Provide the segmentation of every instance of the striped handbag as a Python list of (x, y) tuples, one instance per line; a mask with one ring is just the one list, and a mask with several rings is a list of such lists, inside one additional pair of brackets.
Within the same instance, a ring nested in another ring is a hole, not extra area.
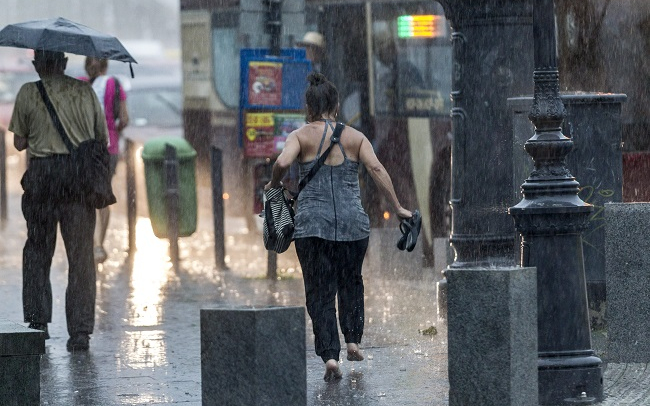
[(294, 216), (293, 201), (286, 197), (284, 186), (277, 188), (272, 188), (265, 192), (263, 235), (264, 245), (266, 249), (280, 253), (286, 251), (289, 247), (293, 239), (294, 227)]
[[(331, 144), (323, 153), (312, 167), (309, 173), (300, 181), (298, 191), (295, 195), (283, 187), (275, 188), (271, 188), (264, 193), (265, 201), (263, 215), (264, 219), (263, 224), (263, 238), (265, 249), (279, 253), (285, 252), (293, 241), (294, 227), (294, 218), (295, 214), (293, 204), (297, 199), (299, 193), (304, 187), (313, 177), (323, 164), (330, 152), (334, 144), (338, 143), (343, 129), (345, 125), (338, 122), (331, 137)], [(290, 199), (287, 194), (292, 195)]]

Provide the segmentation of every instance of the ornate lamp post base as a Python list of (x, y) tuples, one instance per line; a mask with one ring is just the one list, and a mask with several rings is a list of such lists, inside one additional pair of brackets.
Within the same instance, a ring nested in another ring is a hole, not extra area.
[(564, 201), (560, 195), (552, 198), (540, 197), (532, 201), (525, 199), (510, 210), (517, 228), (522, 234), (521, 263), (537, 267), (538, 363), (539, 405), (566, 405), (565, 399), (576, 398), (585, 392), (587, 396), (602, 400), (603, 394), (601, 359), (597, 357), (591, 347), (581, 233), (588, 225), (588, 218), (593, 208), (585, 203), (574, 205), (574, 201)]
[[(541, 364), (547, 360), (539, 359), (540, 367), (538, 371), (539, 405), (552, 405), (577, 404), (583, 392), (585, 398), (591, 398), (597, 401), (603, 401), (602, 370), (600, 366), (601, 360), (594, 356), (586, 357), (567, 358), (563, 357), (562, 366), (558, 369), (542, 369)], [(568, 367), (573, 361), (582, 364), (592, 361), (593, 365), (584, 367)], [(560, 360), (548, 362), (556, 365), (560, 364)], [(568, 387), (567, 382), (576, 385), (572, 388)]]

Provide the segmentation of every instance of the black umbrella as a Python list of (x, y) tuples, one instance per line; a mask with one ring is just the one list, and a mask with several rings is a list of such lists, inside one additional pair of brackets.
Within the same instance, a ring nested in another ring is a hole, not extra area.
[(99, 58), (109, 59), (132, 63), (137, 63), (117, 38), (97, 31), (81, 24), (60, 17), (55, 19), (35, 20), (5, 26), (0, 32), (0, 46), (14, 47), (41, 50), (58, 51)]

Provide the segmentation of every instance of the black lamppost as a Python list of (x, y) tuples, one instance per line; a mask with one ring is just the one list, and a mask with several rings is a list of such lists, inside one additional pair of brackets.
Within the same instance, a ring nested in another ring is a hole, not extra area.
[(529, 117), (535, 127), (535, 133), (525, 144), (526, 151), (534, 160), (535, 168), (522, 186), (523, 200), (509, 210), (522, 237), (521, 266), (537, 268), (538, 318), (538, 366), (539, 400), (541, 405), (571, 404), (585, 394), (597, 401), (603, 400), (603, 392), (601, 361), (591, 348), (591, 342), (581, 232), (587, 228), (588, 217), (594, 208), (578, 198), (579, 184), (566, 167), (565, 157), (573, 147), (573, 141), (562, 134), (561, 128), (566, 112), (559, 95), (559, 76), (557, 58), (553, 0), (535, 0), (533, 14), (534, 60), (534, 100)]
[[(452, 214), (450, 242), (455, 254), (454, 261), (447, 269), (459, 269), (489, 267), (511, 267), (516, 265), (516, 246), (515, 229), (507, 211), (512, 204), (513, 166), (511, 112), (505, 101), (510, 97), (531, 93), (533, 89), (530, 74), (534, 67), (530, 44), (532, 40), (532, 0), (439, 0), (452, 27), (453, 70), (451, 95), (453, 103), (451, 113), (453, 137), (452, 154), (451, 199)], [(438, 283), (438, 315), (446, 320), (446, 297), (447, 285), (446, 278)]]

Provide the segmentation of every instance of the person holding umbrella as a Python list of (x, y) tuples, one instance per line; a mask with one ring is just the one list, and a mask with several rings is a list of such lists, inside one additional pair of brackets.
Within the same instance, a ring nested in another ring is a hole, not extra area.
[(44, 331), (48, 339), (48, 325), (52, 317), (52, 291), (49, 276), (59, 225), (66, 250), (69, 268), (65, 302), (67, 329), (70, 337), (67, 343), (68, 352), (88, 350), (90, 337), (94, 328), (96, 288), (96, 269), (93, 256), (93, 236), (95, 225), (95, 209), (75, 186), (82, 175), (71, 170), (70, 153), (46, 104), (46, 95), (59, 121), (74, 146), (92, 137), (103, 143), (108, 143), (108, 131), (105, 117), (98, 99), (89, 83), (65, 75), (67, 60), (63, 52), (35, 49), (33, 65), (41, 80), (24, 84), (18, 92), (9, 128), (14, 134), (14, 145), (19, 151), (27, 150), (29, 165), (21, 181), (23, 188), (22, 209), (27, 225), (27, 239), (23, 252), (23, 304), (24, 320), (32, 328)]

